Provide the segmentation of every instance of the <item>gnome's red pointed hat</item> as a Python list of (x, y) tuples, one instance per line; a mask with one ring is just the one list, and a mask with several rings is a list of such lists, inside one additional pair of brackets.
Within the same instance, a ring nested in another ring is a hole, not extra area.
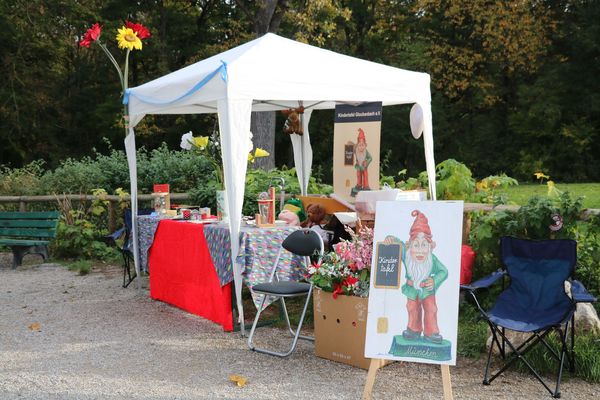
[(416, 238), (419, 233), (423, 233), (423, 235), (430, 243), (432, 240), (432, 236), (427, 217), (423, 213), (418, 210), (413, 210), (410, 216), (416, 217), (410, 230), (410, 240)]
[(357, 142), (360, 142), (361, 140), (366, 143), (366, 137), (364, 131), (360, 128), (358, 128), (358, 135)]

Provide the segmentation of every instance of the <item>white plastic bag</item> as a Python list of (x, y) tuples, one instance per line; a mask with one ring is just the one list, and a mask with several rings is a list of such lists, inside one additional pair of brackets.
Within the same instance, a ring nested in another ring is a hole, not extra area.
[(386, 185), (382, 190), (364, 191), (357, 192), (355, 206), (358, 217), (362, 220), (373, 220), (375, 216), (376, 204), (377, 201), (396, 201), (400, 193), (400, 189), (393, 189)]

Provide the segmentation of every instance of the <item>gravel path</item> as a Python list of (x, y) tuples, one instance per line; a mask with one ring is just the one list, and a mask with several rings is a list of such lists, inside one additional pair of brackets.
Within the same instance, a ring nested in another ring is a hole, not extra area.
[[(315, 357), (312, 344), (301, 342), (298, 349), (287, 360), (248, 351), (246, 340), (237, 333), (226, 333), (210, 322), (149, 298), (147, 278), (142, 279), (143, 289), (138, 291), (133, 283), (128, 289), (121, 288), (121, 270), (117, 267), (105, 267), (83, 277), (57, 264), (25, 265), (14, 271), (10, 268), (10, 255), (0, 253), (0, 399), (146, 399), (150, 400), (167, 399), (360, 399), (367, 371)], [(481, 383), (484, 361), (459, 358), (457, 367), (451, 368), (455, 399), (551, 399), (550, 395), (533, 379), (524, 374), (509, 373), (485, 388)], [(422, 364), (394, 363), (378, 371), (372, 399), (442, 399), (440, 367)], [(562, 389), (563, 399), (600, 399), (600, 385), (565, 378)], [(274, 328), (260, 328), (262, 342), (285, 345), (281, 332)], [(249, 378), (246, 386), (240, 389), (227, 379), (233, 373)]]

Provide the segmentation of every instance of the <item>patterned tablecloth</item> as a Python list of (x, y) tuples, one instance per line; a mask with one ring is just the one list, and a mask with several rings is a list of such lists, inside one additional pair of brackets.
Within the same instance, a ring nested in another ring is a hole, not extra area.
[[(250, 288), (259, 283), (267, 282), (282, 241), (292, 232), (299, 228), (290, 226), (267, 228), (261, 228), (242, 226), (240, 233), (240, 250), (235, 261), (242, 266), (244, 283)], [(206, 224), (203, 229), (211, 257), (222, 286), (233, 280), (233, 270), (231, 262), (231, 256), (230, 235), (228, 226), (223, 224)], [(144, 271), (148, 271), (148, 251), (161, 218), (148, 216), (138, 216), (138, 238), (141, 265)], [(302, 278), (305, 272), (303, 259), (284, 250), (279, 262), (278, 276), (280, 280), (298, 280)], [(253, 295), (254, 304), (258, 307), (261, 297)]]

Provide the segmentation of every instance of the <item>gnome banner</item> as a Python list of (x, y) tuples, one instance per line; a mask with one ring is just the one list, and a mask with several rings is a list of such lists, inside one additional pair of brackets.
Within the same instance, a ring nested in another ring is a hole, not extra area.
[(457, 336), (461, 244), (463, 201), (434, 201), (381, 201), (377, 204), (374, 237), (374, 246), (368, 307), (365, 357), (439, 364), (455, 365)]
[(356, 106), (343, 104), (337, 105), (335, 111), (333, 177), (334, 193), (345, 200), (353, 201), (359, 191), (366, 190), (379, 190), (380, 139), (382, 108), (382, 102), (376, 103), (365, 103)]

